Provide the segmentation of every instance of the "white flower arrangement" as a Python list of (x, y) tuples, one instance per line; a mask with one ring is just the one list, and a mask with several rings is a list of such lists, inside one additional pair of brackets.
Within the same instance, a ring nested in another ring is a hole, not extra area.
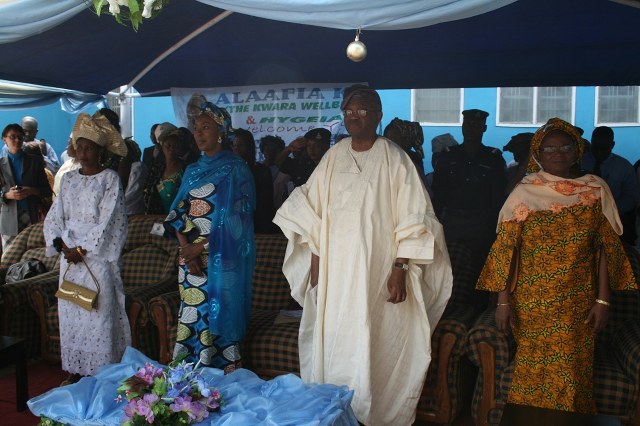
[(117, 22), (124, 25), (128, 21), (136, 32), (143, 19), (149, 19), (155, 17), (170, 0), (92, 0), (94, 10), (98, 16), (102, 13), (106, 12), (114, 16)]

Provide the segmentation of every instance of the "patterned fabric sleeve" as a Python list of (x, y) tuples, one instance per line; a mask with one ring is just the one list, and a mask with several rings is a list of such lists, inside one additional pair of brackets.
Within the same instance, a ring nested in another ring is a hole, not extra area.
[(498, 292), (505, 289), (508, 281), (511, 262), (522, 228), (522, 224), (515, 221), (500, 222), (497, 233), (497, 237), (490, 250), (487, 259), (477, 283), (476, 289)]
[(190, 201), (186, 193), (186, 197), (179, 200), (174, 200), (173, 209), (169, 211), (169, 213), (163, 224), (165, 229), (165, 236), (171, 239), (177, 239), (176, 235), (176, 231), (184, 234), (189, 242), (194, 242), (201, 234), (189, 216), (190, 206)]
[(619, 236), (614, 231), (610, 223), (603, 214), (597, 238), (597, 244), (604, 247), (607, 257), (609, 281), (610, 288), (614, 290), (632, 290), (637, 288), (635, 278), (629, 261)]

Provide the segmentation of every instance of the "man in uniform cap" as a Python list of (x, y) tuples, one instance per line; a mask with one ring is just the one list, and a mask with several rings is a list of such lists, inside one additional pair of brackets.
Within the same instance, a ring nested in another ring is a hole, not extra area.
[[(462, 129), (463, 144), (451, 147), (449, 151), (441, 154), (435, 167), (433, 181), (434, 205), (436, 212), (444, 227), (447, 243), (460, 242), (470, 247), (474, 254), (474, 265), (479, 273), (495, 235), (498, 214), (505, 198), (504, 194), (506, 185), (506, 165), (499, 149), (485, 146), (482, 142), (483, 135), (487, 128), (486, 123), (488, 112), (477, 109), (469, 109), (462, 112), (463, 118)], [(480, 302), (477, 308), (481, 310), (482, 298), (475, 298)]]
[[(331, 132), (327, 129), (323, 128), (314, 128), (306, 133), (305, 135), (294, 140), (282, 151), (278, 155), (275, 162), (281, 172), (290, 176), (295, 187), (303, 185), (308, 179), (323, 156), (330, 147)], [(289, 154), (293, 154), (294, 158), (289, 157)]]

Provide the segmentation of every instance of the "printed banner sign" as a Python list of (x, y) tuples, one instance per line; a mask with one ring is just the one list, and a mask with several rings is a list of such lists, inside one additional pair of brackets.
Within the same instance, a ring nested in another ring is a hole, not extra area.
[(334, 84), (274, 85), (218, 88), (171, 88), (171, 94), (175, 115), (179, 126), (186, 127), (193, 131), (193, 123), (199, 107), (203, 102), (208, 101), (226, 109), (231, 114), (233, 127), (247, 129), (252, 133), (258, 146), (261, 137), (268, 135), (279, 135), (287, 144), (312, 129), (320, 127), (330, 130), (334, 136), (345, 133), (340, 106), (344, 89), (353, 83)]

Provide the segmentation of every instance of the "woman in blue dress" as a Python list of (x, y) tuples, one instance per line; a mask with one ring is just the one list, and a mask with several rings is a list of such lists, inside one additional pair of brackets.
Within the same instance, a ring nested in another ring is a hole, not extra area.
[(203, 104), (195, 121), (194, 138), (203, 155), (186, 169), (180, 187), (164, 224), (169, 235), (178, 239), (180, 250), (179, 286), (181, 301), (177, 339), (173, 358), (186, 354), (186, 360), (221, 369), (228, 373), (240, 367), (239, 343), (245, 335), (251, 308), (251, 284), (255, 255), (253, 216), (255, 205), (255, 190), (252, 174), (244, 161), (230, 151), (231, 120), (227, 111), (209, 102)]

